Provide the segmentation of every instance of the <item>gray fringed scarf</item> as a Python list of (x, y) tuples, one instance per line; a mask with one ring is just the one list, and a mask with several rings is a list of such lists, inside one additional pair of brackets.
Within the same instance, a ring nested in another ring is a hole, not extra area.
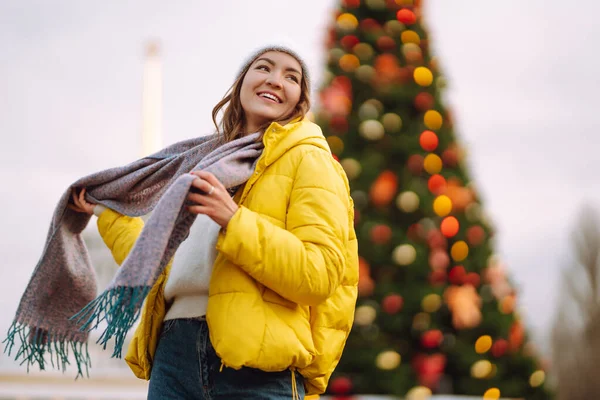
[[(9, 356), (17, 335), (22, 341), (15, 358), (28, 366), (38, 363), (41, 370), (45, 368), (47, 352), (53, 367), (58, 366), (64, 371), (69, 361), (69, 349), (74, 353), (79, 376), (91, 366), (87, 346), (88, 333), (104, 320), (108, 325), (98, 341), (105, 347), (111, 338), (115, 338), (113, 357), (120, 357), (125, 336), (139, 315), (143, 300), (182, 241), (186, 238), (195, 216), (183, 207), (195, 176), (188, 173), (193, 170), (204, 170), (212, 173), (230, 190), (246, 182), (253, 172), (263, 148), (259, 133), (255, 133), (222, 145), (217, 134), (177, 143), (126, 166), (110, 169), (84, 177), (71, 185), (62, 196), (54, 212), (44, 249), (22, 298), (5, 342)], [(91, 219), (89, 215), (73, 211), (67, 207), (73, 188), (87, 188), (87, 200), (105, 206), (125, 215), (140, 216), (153, 212), (131, 251), (108, 288), (98, 297), (94, 271), (81, 233)]]

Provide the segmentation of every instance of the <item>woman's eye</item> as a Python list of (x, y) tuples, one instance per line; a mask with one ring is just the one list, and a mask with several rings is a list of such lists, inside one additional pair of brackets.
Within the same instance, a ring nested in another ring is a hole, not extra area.
[(298, 78), (296, 76), (292, 75), (288, 76), (288, 78), (297, 83), (299, 82)]
[(259, 70), (269, 71), (269, 70), (268, 66), (264, 65), (259, 65), (261, 66), (257, 66), (256, 69)]

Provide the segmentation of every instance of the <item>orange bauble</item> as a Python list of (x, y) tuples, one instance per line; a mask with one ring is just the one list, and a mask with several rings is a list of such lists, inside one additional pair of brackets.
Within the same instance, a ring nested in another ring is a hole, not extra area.
[(405, 8), (406, 9), (402, 9), (397, 12), (397, 17), (398, 21), (406, 25), (411, 25), (415, 23), (417, 18), (416, 17), (415, 13), (410, 10)]
[(446, 186), (447, 184), (445, 179), (442, 175), (436, 174), (434, 174), (429, 178), (428, 183), (428, 188), (430, 192), (436, 195), (438, 195), (442, 193), (446, 190)]
[(398, 180), (396, 174), (391, 171), (387, 170), (382, 172), (372, 185), (369, 193), (372, 204), (376, 206), (384, 206), (389, 204), (393, 200), (398, 188)]
[(419, 141), (422, 148), (426, 151), (434, 151), (437, 147), (439, 143), (439, 139), (435, 133), (429, 130), (424, 130), (420, 136)]
[(455, 217), (451, 216), (450, 216), (443, 219), (440, 227), (443, 235), (449, 238), (454, 236), (458, 233), (459, 229), (460, 226), (458, 221)]

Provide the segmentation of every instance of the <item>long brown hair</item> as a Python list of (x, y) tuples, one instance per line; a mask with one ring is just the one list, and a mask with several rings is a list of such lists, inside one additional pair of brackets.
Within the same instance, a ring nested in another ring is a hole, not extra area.
[[(255, 61), (263, 53), (256, 56), (254, 60), (248, 64), (240, 74), (221, 101), (213, 108), (212, 117), (217, 133), (221, 134), (225, 143), (229, 142), (243, 136), (246, 121), (240, 98), (240, 93), (243, 81), (248, 71)], [(292, 112), (277, 122), (284, 124), (294, 119), (299, 117), (303, 118), (310, 109), (310, 92), (304, 70), (301, 82), (301, 94), (298, 103)], [(225, 107), (220, 123), (217, 123), (217, 115)], [(260, 131), (264, 131), (274, 120), (260, 127)]]

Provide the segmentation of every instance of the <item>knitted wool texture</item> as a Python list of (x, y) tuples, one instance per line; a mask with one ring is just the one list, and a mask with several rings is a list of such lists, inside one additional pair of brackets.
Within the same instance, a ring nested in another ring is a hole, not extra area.
[[(21, 342), (15, 357), (28, 365), (37, 364), (44, 370), (47, 360), (64, 371), (69, 361), (69, 352), (73, 351), (77, 365), (77, 377), (88, 373), (90, 361), (87, 351), (88, 332), (106, 320), (107, 326), (99, 341), (106, 349), (107, 342), (114, 337), (115, 345), (113, 356), (120, 357), (126, 334), (138, 317), (143, 300), (180, 244), (187, 236), (196, 215), (187, 211), (185, 203), (195, 176), (188, 173), (193, 170), (202, 170), (213, 173), (226, 188), (234, 188), (246, 182), (253, 172), (263, 148), (260, 133), (255, 133), (224, 144), (217, 134), (179, 142), (156, 153), (125, 166), (102, 171), (77, 180), (63, 194), (55, 209), (43, 252), (20, 302), (14, 321), (9, 330), (5, 350), (10, 355), (17, 335)], [(81, 233), (90, 220), (90, 215), (76, 212), (67, 207), (74, 188), (87, 188), (87, 200), (107, 207), (128, 216), (140, 216), (152, 213), (135, 245), (107, 289), (98, 296), (94, 270)]]

